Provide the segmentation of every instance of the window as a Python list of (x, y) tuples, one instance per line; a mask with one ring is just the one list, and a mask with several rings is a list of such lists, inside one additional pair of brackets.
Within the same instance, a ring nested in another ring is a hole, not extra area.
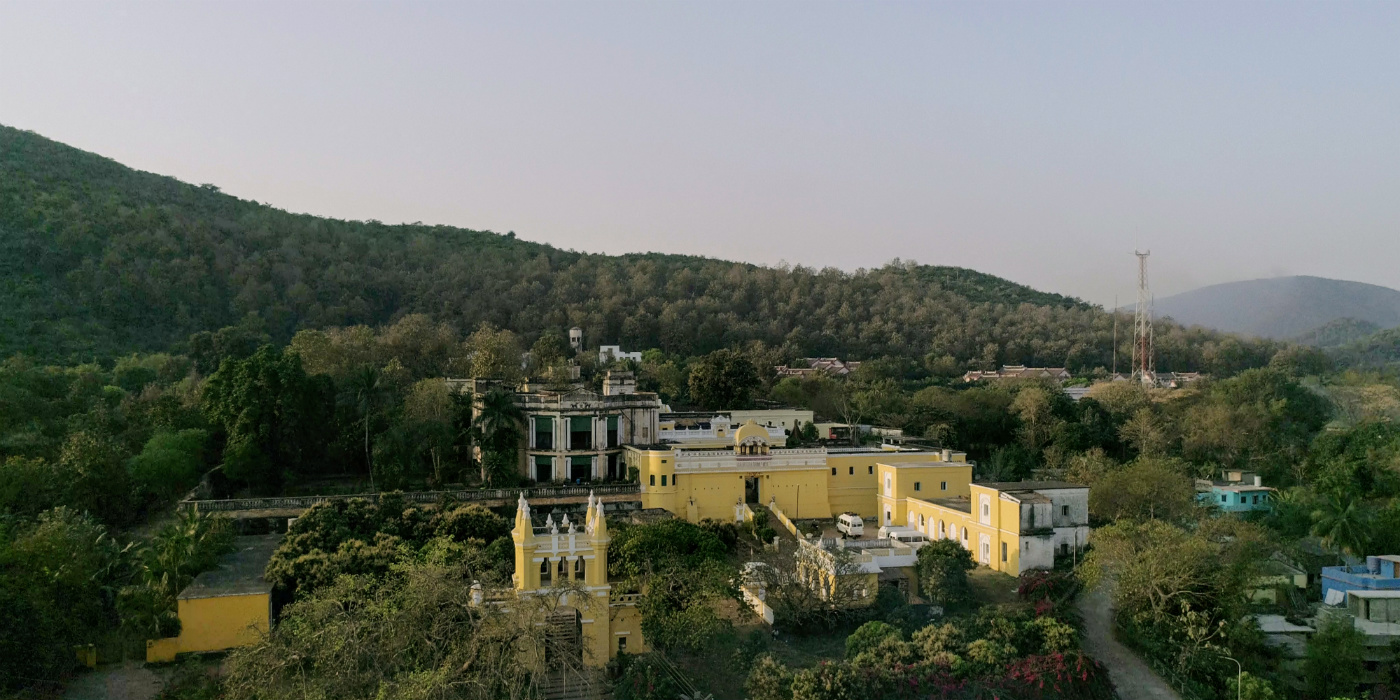
[(848, 476), (849, 475), (854, 475), (854, 467), (852, 466), (848, 468), (849, 470)]
[(925, 526), (925, 518), (924, 514), (920, 514), (919, 517), (919, 527), (922, 528)]
[(1070, 515), (1070, 509), (1068, 505), (1061, 505), (1062, 516), (1067, 517)]
[(593, 462), (593, 457), (589, 456), (574, 456), (570, 458), (570, 472), (569, 477), (571, 481), (590, 481), (592, 478)]
[(535, 461), (535, 480), (538, 482), (548, 482), (553, 480), (553, 461), (551, 457), (543, 456), (536, 456)]
[(581, 450), (592, 449), (593, 445), (592, 434), (592, 418), (587, 416), (574, 416), (570, 419), (570, 437), (569, 448), (573, 450)]
[(558, 581), (562, 581), (566, 579), (568, 572), (567, 561), (562, 557), (558, 560), (556, 580)]
[(619, 636), (618, 639), (618, 649), (619, 653), (625, 653), (627, 648), (627, 636)]
[(553, 419), (548, 416), (536, 416), (534, 419), (535, 449), (548, 450), (553, 449)]
[(654, 475), (650, 475), (649, 479), (650, 483), (650, 486), (655, 486), (656, 484), (656, 476)]
[(917, 493), (917, 491), (921, 491), (921, 482), (916, 481), (914, 484), (914, 489)]
[(583, 580), (585, 577), (586, 566), (584, 558), (580, 557), (574, 561), (574, 578), (578, 580)]
[(550, 561), (546, 559), (540, 563), (540, 581), (542, 586), (551, 582), (552, 578), (552, 568), (550, 565)]
[(661, 478), (661, 486), (664, 486), (663, 487), (667, 486), (667, 475), (662, 475)]
[(868, 467), (868, 474), (874, 475), (873, 474), (873, 465), (872, 465)]
[(943, 491), (947, 491), (948, 489), (948, 483), (947, 481), (944, 481), (940, 482), (940, 490)]
[(607, 447), (614, 448), (619, 445), (619, 416), (608, 416), (606, 420), (606, 433)]
[(1008, 562), (1008, 548), (1006, 542), (1001, 542), (1001, 558), (1002, 562)]
[(1224, 503), (1228, 501), (1228, 499), (1227, 495), (1222, 494), (1220, 498), (1221, 498), (1221, 502)]
[(832, 467), (831, 470), (831, 475), (834, 476), (836, 475), (837, 471), (838, 470), (834, 467)]

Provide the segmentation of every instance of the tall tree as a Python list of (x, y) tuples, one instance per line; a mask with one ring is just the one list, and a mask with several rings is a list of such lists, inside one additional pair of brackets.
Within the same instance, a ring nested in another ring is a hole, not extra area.
[(440, 484), (444, 481), (443, 466), (444, 456), (451, 447), (453, 440), (453, 404), (451, 392), (446, 382), (441, 379), (423, 379), (413, 385), (405, 398), (404, 415), (418, 441), (428, 453), (432, 465), (434, 481)]
[(481, 395), (479, 410), (473, 424), (477, 444), (481, 452), (481, 479), (485, 484), (506, 478), (505, 470), (514, 467), (524, 427), (524, 413), (516, 403), (512, 393), (500, 390), (494, 390)]
[(375, 483), (371, 443), (371, 423), (388, 391), (387, 382), (378, 369), (372, 366), (363, 366), (351, 376), (345, 386), (345, 396), (355, 411), (363, 429), (363, 446), (367, 472), (370, 477), (371, 489), (375, 489)]
[(1313, 514), (1313, 534), (1319, 537), (1330, 547), (1353, 556), (1365, 556), (1371, 537), (1372, 514), (1358, 498), (1333, 494), (1324, 499), (1320, 506)]
[(222, 427), (228, 439), (224, 457), (224, 473), (231, 479), (247, 483), (259, 491), (272, 492), (280, 487), (284, 472), (304, 471), (317, 465), (322, 457), (327, 439), (325, 432), (332, 396), (329, 380), (309, 378), (303, 370), (298, 355), (265, 346), (246, 359), (225, 359), (205, 387), (202, 406), (211, 422)]
[(691, 367), (689, 383), (691, 398), (707, 410), (744, 409), (752, 406), (753, 393), (760, 383), (758, 373), (751, 361), (742, 353), (727, 349), (722, 349), (713, 352), (702, 358)]
[(466, 341), (466, 348), (470, 355), (470, 373), (472, 377), (511, 380), (520, 378), (522, 352), (518, 337), (511, 331), (497, 328), (484, 322)]

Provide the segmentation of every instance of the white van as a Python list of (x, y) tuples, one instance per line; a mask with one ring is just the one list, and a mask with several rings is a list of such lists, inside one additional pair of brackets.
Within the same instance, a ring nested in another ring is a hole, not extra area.
[(924, 534), (915, 530), (905, 528), (893, 529), (881, 528), (880, 535), (880, 539), (891, 539), (907, 545), (916, 550), (924, 545), (930, 543), (928, 537)]
[(863, 521), (858, 514), (850, 512), (846, 512), (837, 517), (836, 522), (836, 530), (850, 538), (859, 538), (863, 536)]

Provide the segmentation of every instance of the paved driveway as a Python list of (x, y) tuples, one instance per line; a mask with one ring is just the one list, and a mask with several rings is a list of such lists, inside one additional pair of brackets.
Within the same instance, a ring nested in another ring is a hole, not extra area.
[(1113, 634), (1113, 624), (1110, 597), (1104, 585), (1085, 593), (1078, 602), (1077, 606), (1084, 620), (1084, 632), (1083, 647), (1085, 652), (1105, 665), (1121, 700), (1180, 700), (1179, 694), (1157, 675), (1150, 668), (1140, 657), (1116, 640)]

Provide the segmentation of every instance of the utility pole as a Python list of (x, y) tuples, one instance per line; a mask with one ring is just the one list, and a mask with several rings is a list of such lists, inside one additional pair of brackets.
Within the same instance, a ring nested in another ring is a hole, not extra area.
[(1148, 283), (1146, 262), (1151, 250), (1144, 252), (1134, 252), (1139, 261), (1139, 279), (1138, 298), (1134, 323), (1133, 366), (1133, 379), (1145, 386), (1155, 386), (1155, 363), (1153, 355), (1152, 298)]
[(1118, 328), (1118, 320), (1119, 306), (1117, 302), (1117, 296), (1115, 293), (1112, 311), (1113, 315), (1113, 333), (1112, 356), (1112, 375), (1116, 377), (1117, 373)]

